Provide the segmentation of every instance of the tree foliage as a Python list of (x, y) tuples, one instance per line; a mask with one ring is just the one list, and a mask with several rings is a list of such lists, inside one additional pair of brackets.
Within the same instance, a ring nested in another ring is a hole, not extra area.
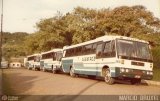
[[(37, 35), (36, 37), (40, 38), (39, 43), (40, 50), (47, 50), (51, 48), (60, 47), (64, 45), (68, 45), (75, 44), (90, 40), (103, 35), (108, 34), (115, 34), (125, 36), (136, 37), (140, 38), (145, 39), (148, 41), (152, 41), (155, 43), (159, 42), (159, 36), (158, 38), (160, 31), (159, 32), (153, 27), (160, 28), (160, 23), (159, 19), (155, 18), (151, 12), (147, 11), (145, 7), (138, 5), (139, 6), (127, 7), (129, 6), (124, 6), (113, 9), (102, 9), (98, 10), (85, 8), (78, 7), (73, 10), (73, 12), (68, 13), (64, 15), (63, 15), (59, 13), (54, 17), (46, 19), (44, 19), (37, 23), (38, 32), (34, 33)], [(154, 37), (154, 39), (153, 39), (149, 37)]]
[[(119, 35), (133, 37), (146, 40), (149, 41), (157, 47), (160, 43), (160, 21), (158, 18), (154, 17), (154, 15), (144, 7), (140, 5), (136, 5), (138, 6), (127, 7), (129, 6), (123, 6), (112, 9), (109, 8), (105, 9), (98, 9), (100, 10), (78, 7), (76, 8), (71, 12), (64, 14), (64, 15), (59, 12), (53, 17), (45, 19), (43, 19), (39, 22), (36, 24), (38, 31), (32, 34), (25, 37), (24, 45), (25, 49), (26, 49), (25, 54), (32, 54), (38, 52), (46, 51), (51, 49), (54, 48), (61, 48), (66, 45), (76, 44), (79, 43), (87, 41), (107, 34), (115, 35)], [(155, 58), (160, 60), (160, 56), (157, 57), (159, 58)], [(155, 48), (156, 50), (160, 48)]]
[(8, 60), (12, 57), (26, 56), (24, 55), (26, 55), (26, 51), (24, 45), (24, 41), (26, 36), (28, 36), (28, 33), (22, 32), (18, 32), (12, 33), (7, 32), (3, 33), (3, 38), (2, 43), (3, 41), (2, 48), (2, 56), (7, 60)]

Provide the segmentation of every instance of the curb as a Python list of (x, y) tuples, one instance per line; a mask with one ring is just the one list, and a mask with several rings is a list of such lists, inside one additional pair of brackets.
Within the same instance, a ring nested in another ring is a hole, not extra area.
[(2, 69), (0, 69), (0, 95), (2, 95)]
[(144, 83), (148, 85), (151, 85), (160, 86), (160, 82), (147, 80), (142, 80), (142, 83)]

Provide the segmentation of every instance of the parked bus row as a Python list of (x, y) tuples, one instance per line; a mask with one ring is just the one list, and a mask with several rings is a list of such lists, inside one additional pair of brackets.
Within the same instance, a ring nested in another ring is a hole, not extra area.
[(97, 77), (103, 77), (106, 83), (110, 84), (114, 83), (116, 79), (130, 80), (132, 84), (139, 83), (141, 82), (141, 79), (152, 79), (153, 75), (153, 64), (152, 57), (149, 45), (150, 44), (146, 41), (133, 38), (121, 36), (103, 36), (93, 40), (74, 45), (68, 46), (64, 46), (63, 49), (55, 49), (45, 52), (43, 52), (39, 54), (35, 54), (28, 56), (27, 57), (27, 68), (30, 69), (48, 71), (53, 71), (51, 72), (56, 73), (59, 71), (70, 74), (70, 76), (74, 77), (78, 75), (87, 75), (87, 76), (92, 78)]

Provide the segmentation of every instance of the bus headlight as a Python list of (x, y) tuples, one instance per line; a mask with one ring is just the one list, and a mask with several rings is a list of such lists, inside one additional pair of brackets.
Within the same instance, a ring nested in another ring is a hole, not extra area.
[(153, 75), (153, 72), (151, 71), (147, 71), (147, 75)]
[(150, 72), (150, 75), (153, 75), (153, 72)]
[(129, 72), (129, 69), (126, 69), (126, 72)]
[(120, 69), (121, 72), (125, 72), (125, 69), (123, 68)]
[(120, 70), (121, 74), (122, 72), (126, 72), (127, 73), (132, 72), (132, 70), (127, 68), (121, 68)]

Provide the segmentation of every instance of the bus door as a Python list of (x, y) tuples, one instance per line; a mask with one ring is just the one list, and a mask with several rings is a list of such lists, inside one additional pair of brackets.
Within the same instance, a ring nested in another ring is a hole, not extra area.
[(104, 45), (104, 43), (102, 42), (98, 42), (96, 46), (96, 56), (95, 60), (96, 66), (96, 74), (97, 76), (101, 74), (100, 73), (101, 69), (100, 69), (102, 66), (103, 58), (102, 57), (102, 53)]
[(101, 73), (101, 71), (104, 66), (108, 66), (112, 69), (115, 69), (111, 67), (114, 67), (115, 59), (116, 55), (115, 50), (115, 41), (106, 41), (108, 42), (99, 43), (97, 44), (96, 55), (97, 68), (98, 74), (96, 75), (100, 75)]

